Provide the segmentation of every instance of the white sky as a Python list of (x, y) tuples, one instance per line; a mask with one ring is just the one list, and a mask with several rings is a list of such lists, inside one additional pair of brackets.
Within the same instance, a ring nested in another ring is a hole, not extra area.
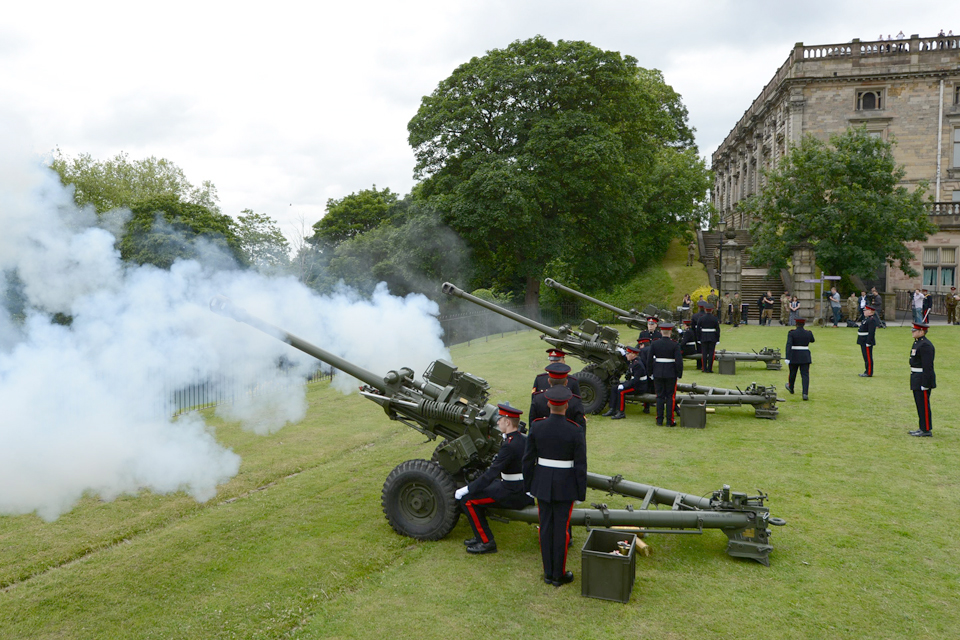
[(157, 3), (56, 1), (7, 4), (0, 13), (0, 117), (23, 128), (35, 154), (45, 155), (58, 146), (69, 155), (87, 152), (102, 160), (126, 150), (132, 157), (163, 156), (179, 165), (194, 184), (210, 179), (218, 188), (222, 210), (234, 216), (247, 207), (274, 217), (288, 237), (295, 235), (300, 217), (309, 226), (322, 216), (326, 201), (375, 185), (406, 194), (413, 185), (413, 154), (406, 140), (406, 125), (426, 96), (463, 61), (539, 33), (551, 40), (580, 40), (636, 57), (642, 67), (659, 68), (687, 105), (702, 155), (709, 157), (798, 42), (823, 44), (876, 39), (879, 34), (934, 35), (942, 28), (960, 34), (960, 2), (780, 0), (600, 1), (464, 1), (244, 2), (166, 1)]

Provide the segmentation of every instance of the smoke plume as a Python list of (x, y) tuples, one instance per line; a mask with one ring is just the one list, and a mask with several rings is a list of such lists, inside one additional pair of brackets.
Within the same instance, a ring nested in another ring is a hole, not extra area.
[[(0, 152), (0, 257), (0, 405), (5, 409), (0, 428), (0, 514), (36, 513), (49, 521), (68, 510), (85, 494), (108, 499), (146, 489), (161, 493), (184, 491), (201, 502), (215, 496), (217, 486), (238, 473), (240, 457), (222, 445), (196, 412), (171, 419), (167, 403), (172, 391), (206, 380), (225, 385), (288, 383), (274, 393), (249, 396), (218, 409), (222, 415), (262, 434), (303, 418), (306, 408), (302, 379), (319, 365), (314, 359), (253, 328), (212, 313), (207, 306), (213, 295), (223, 294), (248, 312), (380, 375), (405, 365), (420, 374), (431, 360), (448, 355), (441, 341), (436, 304), (421, 296), (393, 297), (382, 285), (367, 299), (345, 288), (321, 298), (291, 277), (271, 278), (249, 271), (219, 268), (224, 258), (212, 246), (210, 259), (176, 262), (170, 270), (124, 264), (115, 248), (115, 233), (123, 212), (101, 217), (73, 205), (72, 194), (42, 162)], [(357, 388), (347, 376), (336, 377), (344, 391)], [(73, 318), (68, 326), (54, 322), (57, 313)]]

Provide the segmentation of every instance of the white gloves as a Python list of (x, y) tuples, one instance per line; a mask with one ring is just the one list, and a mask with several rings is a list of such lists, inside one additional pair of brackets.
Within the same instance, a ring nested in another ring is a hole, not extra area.
[(784, 361), (787, 366), (791, 365), (790, 364), (790, 360), (786, 360)]
[(921, 386), (921, 390), (929, 390), (929, 388)]
[(622, 391), (624, 389), (624, 385), (623, 384), (619, 384), (617, 389)]
[(456, 490), (455, 494), (454, 494), (456, 499), (459, 500), (468, 493), (468, 488), (469, 487), (465, 486)]
[(622, 347), (617, 347), (616, 351), (621, 355), (624, 356), (626, 355), (626, 350)]

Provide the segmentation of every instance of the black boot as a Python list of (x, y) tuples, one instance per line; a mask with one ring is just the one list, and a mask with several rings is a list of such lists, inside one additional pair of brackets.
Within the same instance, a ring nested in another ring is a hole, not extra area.
[(617, 412), (617, 410), (613, 408), (611, 408), (606, 412), (601, 415), (604, 417), (610, 417), (614, 416)]
[(624, 412), (620, 411), (617, 411), (611, 418), (616, 420), (617, 419), (623, 419), (626, 417)]
[(481, 543), (467, 547), (466, 552), (473, 554), (484, 554), (497, 552), (497, 544), (492, 540), (487, 543)]

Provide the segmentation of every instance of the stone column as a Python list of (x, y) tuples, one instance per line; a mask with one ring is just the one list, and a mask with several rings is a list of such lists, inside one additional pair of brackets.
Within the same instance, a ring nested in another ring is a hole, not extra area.
[(721, 246), (720, 296), (728, 292), (732, 293), (741, 293), (742, 251), (741, 247), (736, 241), (736, 231), (732, 228), (728, 228), (724, 234), (727, 239)]
[(813, 246), (805, 242), (794, 246), (793, 251), (793, 274), (794, 290), (793, 295), (797, 295), (800, 305), (800, 316), (811, 322), (818, 317), (815, 305), (817, 301), (817, 283), (809, 283), (804, 280), (815, 279), (815, 254)]

